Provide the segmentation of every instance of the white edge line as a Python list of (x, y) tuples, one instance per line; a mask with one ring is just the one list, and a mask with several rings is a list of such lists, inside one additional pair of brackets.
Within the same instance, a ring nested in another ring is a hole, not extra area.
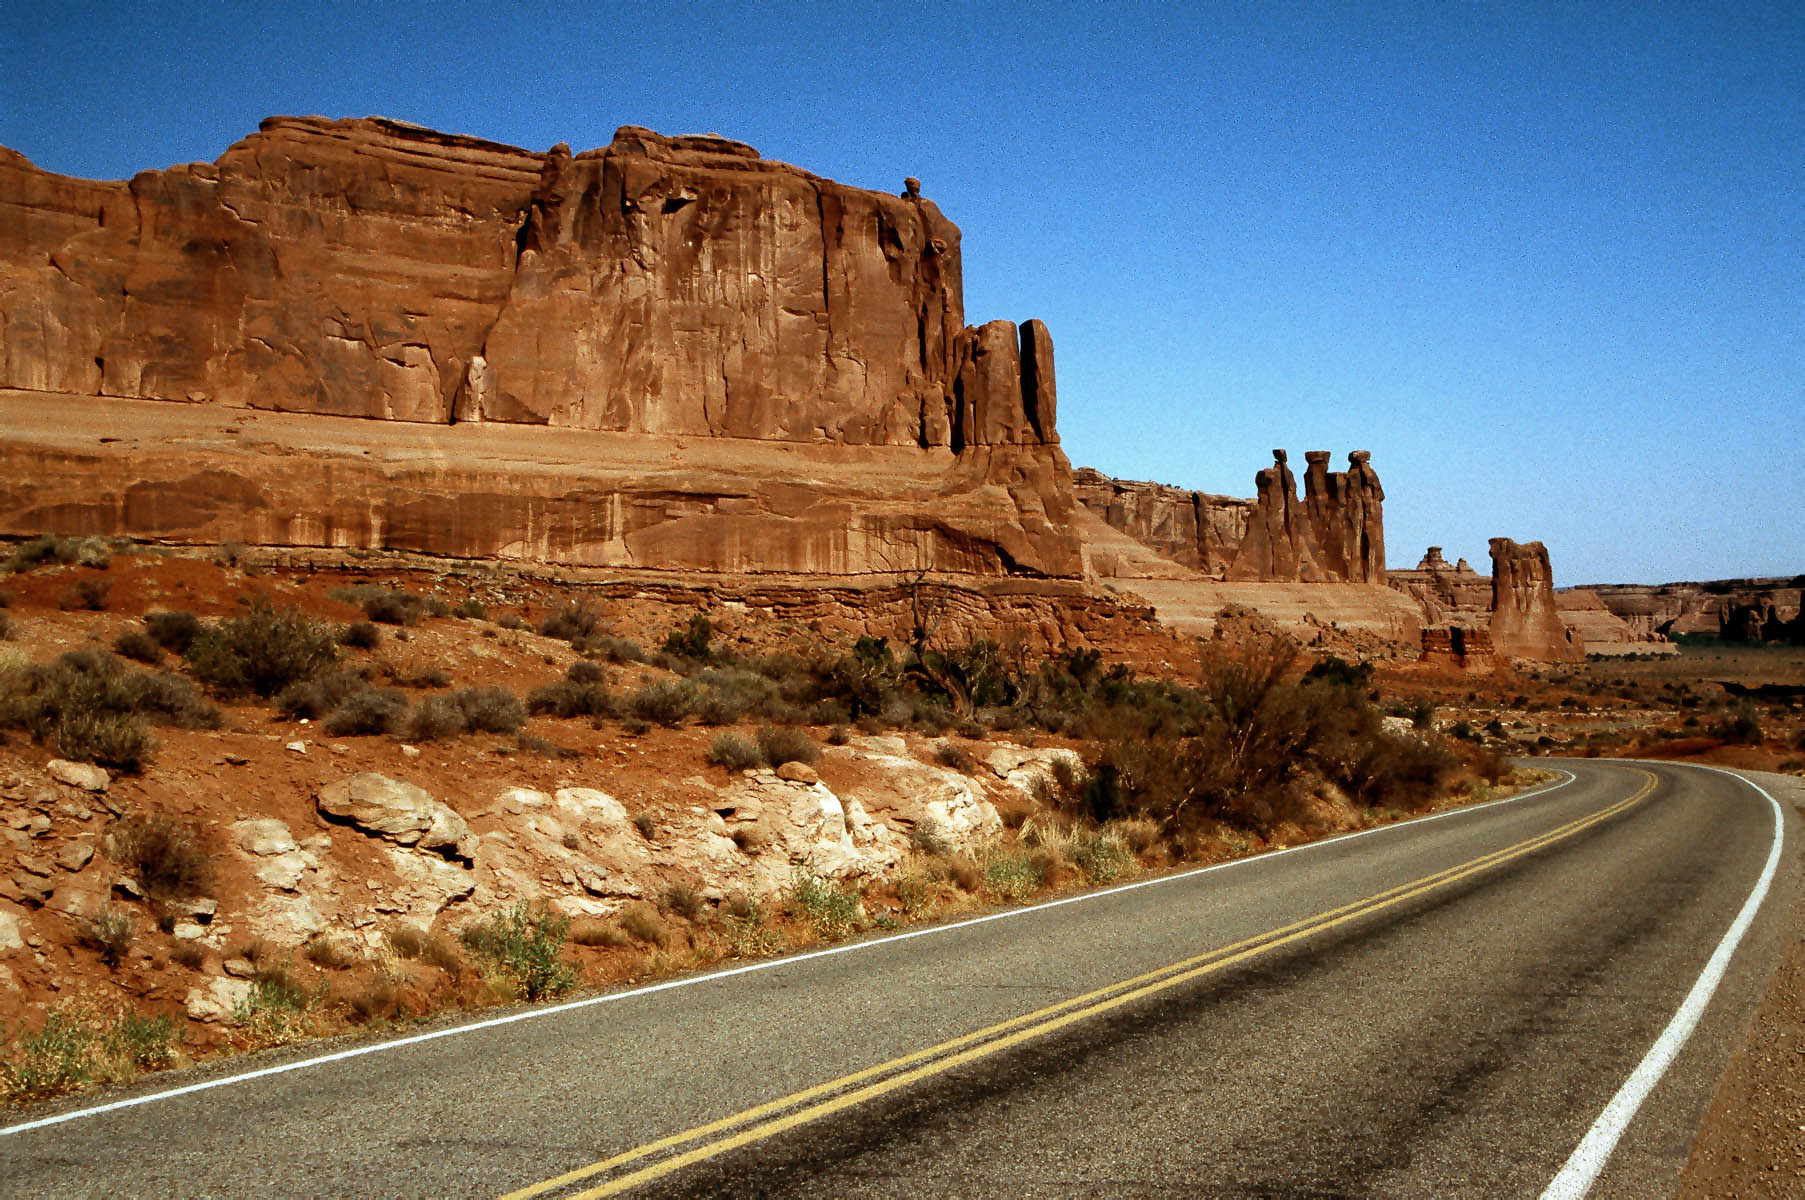
[(1574, 774), (1552, 767), (1565, 777), (1562, 781), (1480, 804), (1447, 809), (1441, 812), (1230, 861), (950, 923), (821, 949), (559, 1004), (535, 1008), (424, 1033), (373, 1043), (70, 1111), (0, 1128), (0, 1138), (212, 1089), (332, 1063), (504, 1025), (549, 1017), (557, 1014), (842, 954), (860, 951), (921, 937), (935, 936), (970, 927), (1196, 877), (1388, 831), (1414, 827), (1448, 817), (1459, 816), (1553, 792), (1575, 781)]
[(1717, 772), (1741, 781), (1770, 802), (1774, 820), (1774, 839), (1759, 879), (1669, 1024), (1601, 1113), (1542, 1195), (1542, 1200), (1580, 1200), (1592, 1187), (1636, 1113), (1689, 1039), (1727, 969), (1730, 960), (1764, 900), (1778, 869), (1784, 837), (1784, 820), (1781, 806), (1767, 790), (1739, 773), (1708, 765), (1667, 763)]

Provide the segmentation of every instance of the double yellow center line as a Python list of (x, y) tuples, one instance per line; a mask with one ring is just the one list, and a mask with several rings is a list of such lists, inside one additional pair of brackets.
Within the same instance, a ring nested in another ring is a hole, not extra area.
[[(648, 1159), (655, 1160), (565, 1199), (580, 1200), (614, 1195), (740, 1147), (766, 1139), (932, 1077), (1230, 967), (1260, 955), (1447, 886), (1570, 837), (1635, 806), (1653, 792), (1657, 780), (1645, 771), (1643, 784), (1635, 793), (1605, 808), (1508, 847), (1341, 906), (873, 1066), (657, 1140), (508, 1194), (501, 1200), (528, 1200)], [(658, 1158), (688, 1144), (690, 1148)]]

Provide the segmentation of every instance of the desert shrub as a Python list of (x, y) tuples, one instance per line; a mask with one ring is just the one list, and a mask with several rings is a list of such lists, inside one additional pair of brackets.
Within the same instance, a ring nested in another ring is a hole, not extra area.
[(695, 613), (684, 628), (668, 634), (662, 648), (663, 653), (676, 657), (702, 662), (710, 660), (714, 625), (704, 614)]
[(367, 689), (367, 681), (355, 672), (341, 669), (327, 671), (308, 679), (288, 685), (275, 696), (274, 704), (278, 711), (290, 719), (318, 720), (326, 716), (352, 696)]
[(523, 902), (465, 928), (461, 935), (464, 944), (485, 964), (491, 974), (505, 981), (521, 998), (531, 1001), (568, 992), (576, 983), (576, 972), (560, 958), (569, 931), (570, 921), (542, 905), (534, 908)]
[(365, 687), (346, 696), (331, 710), (324, 722), (324, 730), (332, 736), (374, 736), (387, 733), (400, 727), (407, 710), (407, 701), (403, 694), (394, 689)]
[(309, 994), (285, 963), (262, 962), (251, 979), (251, 990), (235, 1009), (234, 1019), (241, 1036), (253, 1046), (266, 1047), (292, 1042), (311, 1033), (308, 1011), (315, 998), (323, 998), (323, 989), (318, 997)]
[(635, 641), (612, 636), (592, 635), (572, 644), (581, 651), (612, 663), (646, 662), (646, 651)]
[(819, 759), (819, 749), (808, 734), (802, 730), (765, 725), (759, 728), (756, 735), (758, 748), (766, 763), (774, 768), (789, 762), (813, 763)]
[(573, 921), (569, 933), (569, 940), (577, 945), (615, 949), (631, 945), (632, 939), (616, 922), (597, 918), (581, 918)]
[(169, 1067), (174, 1059), (175, 1026), (168, 1016), (145, 1016), (128, 1009), (107, 1022), (99, 1021), (88, 1010), (62, 1006), (47, 1013), (42, 1027), (18, 1040), (16, 1052), (0, 1063), (0, 1094), (19, 1099), (51, 1096), (89, 1084), (126, 1081), (141, 1072)]
[(159, 814), (127, 814), (116, 819), (109, 833), (110, 855), (150, 898), (161, 900), (179, 899), (204, 895), (213, 883), (213, 853), (207, 840), (198, 828)]
[(487, 615), (486, 605), (474, 597), (467, 597), (451, 608), (451, 615), (461, 619), (473, 619), (478, 620), (485, 619)]
[(758, 746), (744, 736), (730, 732), (723, 732), (713, 739), (707, 752), (706, 760), (709, 764), (723, 767), (731, 772), (742, 771), (758, 765), (763, 761), (763, 756)]
[(402, 958), (419, 960), (438, 967), (454, 980), (460, 975), (463, 964), (456, 947), (445, 937), (433, 931), (413, 926), (399, 926), (385, 933), (385, 939), (392, 950)]
[(1048, 861), (1029, 848), (1020, 846), (992, 846), (985, 855), (982, 864), (983, 888), (998, 899), (1010, 903), (1018, 903), (1028, 898), (1044, 887)]
[(1510, 776), (1512, 768), (1504, 756), (1495, 750), (1481, 749), (1472, 755), (1471, 767), (1475, 775), (1489, 785), (1495, 786)]
[(129, 774), (140, 773), (154, 756), (158, 743), (143, 720), (133, 715), (101, 712), (68, 714), (59, 720), (49, 740), (56, 753), (67, 759), (90, 762)]
[(369, 621), (357, 621), (344, 626), (338, 634), (338, 640), (341, 645), (359, 649), (373, 649), (379, 646), (381, 641), (381, 633), (377, 626)]
[(742, 893), (733, 895), (729, 902), (726, 929), (730, 953), (737, 957), (748, 958), (781, 953), (789, 948), (787, 940), (780, 931), (771, 928), (767, 922), (767, 914), (756, 899)]
[(448, 698), (463, 714), (465, 728), (473, 732), (508, 734), (517, 733), (525, 722), (526, 712), (519, 698), (506, 688), (486, 685), (462, 689), (452, 693)]
[(847, 745), (851, 739), (851, 732), (845, 724), (836, 724), (830, 730), (825, 739), (828, 744), (837, 747)]
[(592, 636), (598, 632), (601, 621), (601, 613), (596, 608), (586, 602), (577, 602), (547, 615), (539, 624), (538, 631), (542, 635), (573, 643)]
[(130, 947), (134, 932), (133, 923), (129, 914), (108, 904), (102, 911), (85, 919), (80, 923), (78, 933), (82, 943), (99, 951), (102, 961), (109, 967), (117, 967)]
[(1714, 724), (1711, 731), (1713, 735), (1730, 744), (1741, 745), (1759, 745), (1765, 736), (1754, 705), (1745, 698), (1732, 710)]
[(958, 744), (950, 741), (942, 741), (935, 747), (935, 760), (941, 765), (964, 774), (969, 774), (976, 769), (977, 764), (970, 752)]
[(625, 709), (635, 717), (670, 727), (678, 726), (694, 709), (697, 699), (697, 688), (687, 680), (665, 680), (652, 681), (640, 687), (626, 697)]
[(362, 609), (369, 621), (399, 626), (413, 624), (423, 615), (444, 615), (448, 610), (443, 601), (402, 590), (391, 589), (370, 585), (334, 589), (330, 594), (333, 599), (356, 605)]
[(843, 937), (856, 930), (859, 913), (859, 897), (857, 893), (803, 867), (798, 867), (794, 872), (786, 897), (786, 905), (793, 914), (807, 923), (816, 937), (827, 940)]
[(651, 840), (657, 832), (656, 823), (651, 813), (647, 812), (642, 812), (633, 817), (634, 825), (643, 838)]
[(39, 742), (50, 744), (62, 757), (95, 762), (124, 771), (139, 771), (155, 749), (146, 721), (189, 728), (215, 728), (223, 721), (219, 709), (201, 697), (190, 681), (173, 673), (132, 670), (118, 657), (96, 648), (69, 652), (48, 665), (0, 672), (0, 727), (21, 727)]
[(501, 628), (509, 630), (523, 630), (530, 627), (523, 617), (515, 613), (506, 613), (496, 619), (495, 623)]
[(1440, 742), (1409, 735), (1375, 734), (1365, 746), (1341, 781), (1351, 796), (1368, 805), (1414, 810), (1426, 806), (1442, 793), (1461, 763), (1453, 751)]
[(113, 652), (121, 657), (148, 664), (156, 664), (161, 660), (163, 653), (161, 645), (153, 638), (146, 633), (139, 631), (127, 631), (120, 634), (113, 643)]
[(200, 970), (205, 963), (206, 952), (203, 946), (194, 942), (183, 942), (172, 950), (170, 956), (173, 962), (190, 970)]
[(678, 882), (669, 886), (664, 895), (664, 906), (666, 910), (686, 920), (693, 920), (701, 913), (704, 902), (701, 892), (692, 884), (685, 882)]
[(915, 823), (910, 832), (910, 838), (913, 848), (920, 853), (936, 856), (949, 855), (955, 848), (955, 842), (951, 832), (943, 823), (932, 815), (924, 813)]
[(572, 663), (566, 670), (565, 678), (575, 684), (597, 684), (606, 683), (607, 673), (599, 664), (586, 660), (579, 660)]
[(461, 734), (466, 730), (465, 716), (461, 707), (447, 696), (431, 696), (425, 698), (408, 714), (400, 728), (401, 735), (411, 741), (432, 741)]
[(86, 566), (104, 570), (111, 563), (106, 541), (98, 537), (81, 538), (46, 534), (26, 541), (16, 546), (4, 563), (3, 569), (11, 573), (20, 573), (48, 563)]
[(224, 620), (205, 632), (191, 646), (186, 656), (195, 675), (222, 694), (272, 697), (294, 682), (308, 679), (330, 668), (338, 658), (331, 629), (291, 608), (278, 608), (266, 599), (257, 599), (243, 614)]
[(342, 998), (346, 1018), (355, 1024), (364, 1025), (372, 1022), (405, 1019), (411, 1013), (401, 988), (392, 979), (378, 978)]
[(183, 610), (149, 611), (142, 619), (147, 634), (166, 650), (177, 655), (184, 655), (205, 630), (204, 624), (194, 613)]
[(323, 933), (316, 933), (303, 945), (302, 952), (305, 958), (316, 965), (329, 970), (344, 970), (356, 965), (361, 961), (361, 956), (342, 938)]
[(693, 681), (703, 689), (696, 703), (696, 714), (702, 723), (715, 726), (737, 723), (753, 712), (770, 713), (779, 701), (779, 693), (775, 684), (764, 676), (746, 670), (709, 668), (698, 673)]
[(102, 578), (88, 578), (77, 581), (64, 591), (59, 600), (59, 606), (66, 611), (79, 610), (104, 611), (107, 607), (112, 581)]
[(601, 678), (591, 678), (585, 673), (582, 679), (577, 678), (577, 667), (588, 667), (600, 674), (593, 664), (583, 662), (573, 665), (570, 677), (532, 689), (526, 697), (526, 710), (535, 715), (549, 715), (562, 718), (586, 717), (601, 718), (611, 716), (615, 709), (615, 699)]
[(656, 912), (648, 904), (635, 903), (627, 906), (622, 912), (619, 920), (621, 928), (632, 937), (641, 942), (662, 947), (667, 944), (669, 934)]
[(1088, 884), (1107, 884), (1127, 873), (1135, 866), (1134, 855), (1120, 837), (1109, 831), (1082, 831), (1074, 838), (1068, 853), (1073, 865), (1077, 867)]

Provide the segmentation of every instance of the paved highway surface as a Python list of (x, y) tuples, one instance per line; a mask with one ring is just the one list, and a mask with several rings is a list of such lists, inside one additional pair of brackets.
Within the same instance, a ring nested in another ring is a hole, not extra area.
[[(1558, 1176), (1567, 1194), (1646, 1197), (1669, 1193), (1734, 1039), (1787, 937), (1750, 898), (1765, 876), (1786, 894), (1798, 887), (1796, 854), (1776, 852), (1777, 806), (1730, 774), (1668, 765), (1572, 761), (1572, 781), (1522, 798), (1034, 908), (384, 1042), (345, 1043), (246, 1062), (147, 1081), (134, 1090), (0, 1118), (0, 1193), (19, 1196), (526, 1195), (1092, 1196), (1539, 1196)], [(1665, 1035), (1714, 958), (1723, 966), (1738, 916), (1747, 929), (1690, 1039)], [(1620, 1098), (1616, 1120), (1600, 1116), (1657, 1045), (1678, 1052), (1642, 1067), (1646, 1103)], [(1560, 1173), (1592, 1129), (1580, 1163)]]

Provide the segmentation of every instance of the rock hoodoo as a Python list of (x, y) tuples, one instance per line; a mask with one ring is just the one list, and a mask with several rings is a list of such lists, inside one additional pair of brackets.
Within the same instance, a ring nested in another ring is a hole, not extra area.
[(1562, 623), (1555, 601), (1548, 552), (1541, 542), (1519, 544), (1503, 536), (1489, 539), (1493, 565), (1490, 637), (1495, 648), (1504, 654), (1546, 661), (1581, 661), (1584, 657), (1584, 647)]
[(1087, 468), (1074, 473), (1078, 500), (1113, 527), (1177, 563), (1214, 578), (1246, 582), (1341, 582), (1382, 584), (1385, 580), (1382, 491), (1368, 451), (1351, 452), (1347, 472), (1330, 472), (1328, 451), (1309, 451), (1302, 501), (1285, 450), (1274, 450), (1274, 465), (1255, 474), (1256, 499), (1246, 500), (1145, 483), (1115, 480)]
[[(959, 231), (915, 186), (898, 196), (835, 184), (720, 137), (669, 137), (627, 126), (599, 151), (538, 153), (390, 121), (274, 117), (218, 158), (107, 183), (58, 177), (0, 149), (0, 252), (0, 388), (19, 389), (0, 410), (0, 459), (17, 486), (0, 496), (0, 530), (126, 533), (178, 540), (396, 549), (695, 571), (947, 572), (1077, 578), (1082, 572), (1067, 462), (1058, 451), (1051, 337), (1040, 321), (964, 326)], [(416, 434), (376, 436), (347, 425), (248, 424), (223, 409), (414, 423)], [(179, 401), (211, 416), (133, 410), (128, 401)], [(182, 454), (158, 453), (165, 422), (189, 439)], [(507, 427), (538, 427), (530, 437), (488, 436)]]

